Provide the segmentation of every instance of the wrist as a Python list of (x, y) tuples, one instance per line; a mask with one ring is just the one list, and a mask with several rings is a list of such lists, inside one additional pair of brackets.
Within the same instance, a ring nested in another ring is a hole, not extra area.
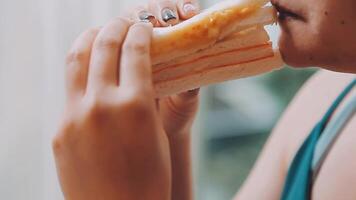
[(192, 184), (191, 158), (191, 136), (190, 131), (185, 131), (187, 132), (182, 132), (173, 134), (169, 139), (170, 147), (171, 162), (172, 172), (172, 193), (171, 200), (179, 200), (183, 199), (187, 200), (191, 200), (193, 195)]
[(191, 136), (191, 131), (189, 128), (188, 130), (184, 130), (171, 132), (167, 133), (167, 136), (170, 143), (175, 142), (173, 143), (178, 143), (183, 142), (189, 140), (190, 140)]

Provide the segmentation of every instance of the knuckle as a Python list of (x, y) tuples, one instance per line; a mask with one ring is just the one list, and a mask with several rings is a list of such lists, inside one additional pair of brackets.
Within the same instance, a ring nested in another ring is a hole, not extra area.
[(141, 42), (137, 41), (129, 41), (125, 44), (124, 48), (126, 51), (131, 52), (137, 54), (147, 54), (149, 51), (149, 46)]
[(95, 37), (99, 31), (101, 29), (97, 27), (95, 28), (91, 28), (83, 32), (77, 39), (74, 43), (72, 47), (68, 53), (66, 57), (66, 63), (69, 64), (73, 62), (81, 62), (85, 60), (89, 59), (91, 49), (88, 46), (90, 45), (78, 45), (79, 42), (80, 44), (84, 42), (87, 43), (92, 42), (89, 38)]
[(87, 123), (99, 122), (110, 112), (110, 108), (102, 99), (99, 95), (93, 95), (87, 100), (86, 107), (86, 108), (84, 112), (84, 121), (89, 122)]
[(143, 95), (139, 95), (135, 93), (130, 94), (132, 95), (127, 95), (127, 96), (123, 102), (121, 103), (121, 107), (126, 113), (130, 113), (136, 115), (134, 116), (140, 115), (142, 116), (150, 112), (150, 107), (148, 103), (148, 102)]
[(52, 143), (52, 148), (54, 153), (57, 154), (61, 151), (63, 145), (63, 141), (62, 137), (61, 137), (58, 135), (57, 135), (53, 138)]
[(139, 86), (127, 86), (126, 88), (127, 92), (126, 93), (129, 98), (132, 98), (137, 99), (135, 98), (142, 99), (147, 102), (148, 99), (153, 99), (155, 94), (153, 85), (148, 83), (149, 84), (143, 84), (138, 87)]
[(69, 65), (72, 63), (75, 63), (82, 62), (88, 58), (88, 56), (89, 56), (87, 51), (85, 50), (77, 49), (74, 49), (70, 50), (66, 58), (66, 64)]
[[(94, 48), (103, 49), (115, 49), (115, 50), (121, 47), (124, 37), (122, 37), (126, 34), (127, 30), (132, 23), (129, 19), (128, 19), (124, 17), (120, 16), (115, 18), (104, 28), (102, 32), (97, 38), (94, 45)], [(118, 33), (115, 34), (111, 34), (114, 32), (113, 31)]]
[(74, 120), (68, 119), (63, 120), (55, 136), (53, 137), (52, 142), (52, 148), (55, 154), (56, 153), (60, 152), (66, 145), (67, 147), (67, 141), (71, 134), (70, 134), (73, 130), (75, 126), (75, 124)]
[(116, 38), (108, 36), (103, 36), (99, 38), (98, 38), (96, 42), (95, 47), (98, 49), (118, 49), (121, 44), (121, 42), (119, 38)]
[(100, 115), (100, 113), (104, 112), (104, 107), (98, 98), (91, 98), (93, 99), (89, 102), (85, 113), (86, 113), (86, 116), (90, 117), (94, 117)]
[(62, 133), (58, 133), (53, 137), (52, 142), (52, 147), (53, 153), (57, 155), (58, 154), (62, 152), (63, 152), (64, 149), (68, 146), (68, 142), (66, 142), (70, 139), (67, 139), (67, 134)]

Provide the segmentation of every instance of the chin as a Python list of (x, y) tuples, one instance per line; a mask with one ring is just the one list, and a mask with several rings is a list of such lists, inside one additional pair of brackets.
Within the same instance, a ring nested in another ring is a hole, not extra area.
[(279, 49), (282, 56), (283, 61), (289, 66), (296, 68), (321, 67), (321, 68), (333, 71), (347, 73), (356, 73), (356, 58), (351, 59), (350, 57), (346, 58), (344, 57), (340, 58), (336, 53), (331, 54), (323, 52), (325, 49), (316, 48), (312, 46), (309, 46), (305, 48), (301, 48), (297, 45), (293, 44), (292, 40), (286, 38), (281, 36), (279, 43)]
[(286, 64), (292, 67), (299, 68), (303, 68), (313, 66), (315, 66), (315, 59), (313, 55), (303, 50), (299, 49), (298, 48), (291, 40), (287, 38), (282, 35), (280, 39), (279, 40), (279, 49), (283, 59)]

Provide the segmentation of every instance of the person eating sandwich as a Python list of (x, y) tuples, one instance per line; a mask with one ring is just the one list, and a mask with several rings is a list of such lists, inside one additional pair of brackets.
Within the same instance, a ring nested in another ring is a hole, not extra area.
[[(151, 53), (151, 44), (157, 27), (175, 27), (199, 13), (198, 1), (193, 0), (153, 0), (146, 6), (141, 6), (124, 17), (115, 18), (102, 27), (87, 30), (75, 41), (67, 59), (67, 106), (58, 132), (53, 142), (53, 146), (57, 169), (65, 199), (82, 200), (141, 199), (150, 200), (169, 199), (186, 200), (193, 199), (190, 150), (191, 128), (199, 105), (199, 88), (157, 99), (156, 88), (153, 82), (154, 77)], [(279, 50), (284, 62), (292, 67), (301, 68), (317, 66), (322, 69), (308, 81), (295, 97), (274, 129), (244, 185), (236, 195), (235, 200), (308, 200), (332, 200), (336, 199), (349, 200), (356, 198), (355, 182), (356, 150), (356, 75), (356, 0), (271, 0), (278, 13), (278, 22), (282, 31), (279, 40)], [(239, 63), (228, 67), (237, 67), (256, 68), (254, 64), (243, 65)], [(257, 3), (261, 0), (237, 0), (237, 2)], [(219, 76), (221, 71), (207, 78)], [(270, 68), (280, 66), (273, 62)], [(266, 47), (272, 57), (276, 55)], [(244, 13), (242, 8), (238, 14)], [(212, 61), (220, 62), (218, 58)]]

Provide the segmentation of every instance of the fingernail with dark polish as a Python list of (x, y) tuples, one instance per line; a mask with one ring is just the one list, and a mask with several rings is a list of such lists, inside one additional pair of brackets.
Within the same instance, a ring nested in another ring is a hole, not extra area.
[(146, 11), (141, 11), (143, 12), (139, 13), (139, 17), (140, 21), (149, 23), (149, 22), (153, 24), (154, 26), (157, 22), (157, 20), (154, 15)]
[(185, 5), (184, 3), (183, 9), (184, 13), (188, 15), (194, 14), (196, 11), (196, 6), (191, 3), (186, 3)]
[(163, 21), (167, 22), (168, 24), (171, 20), (172, 21), (177, 19), (177, 17), (174, 11), (168, 8), (166, 8), (162, 10), (162, 17)]

